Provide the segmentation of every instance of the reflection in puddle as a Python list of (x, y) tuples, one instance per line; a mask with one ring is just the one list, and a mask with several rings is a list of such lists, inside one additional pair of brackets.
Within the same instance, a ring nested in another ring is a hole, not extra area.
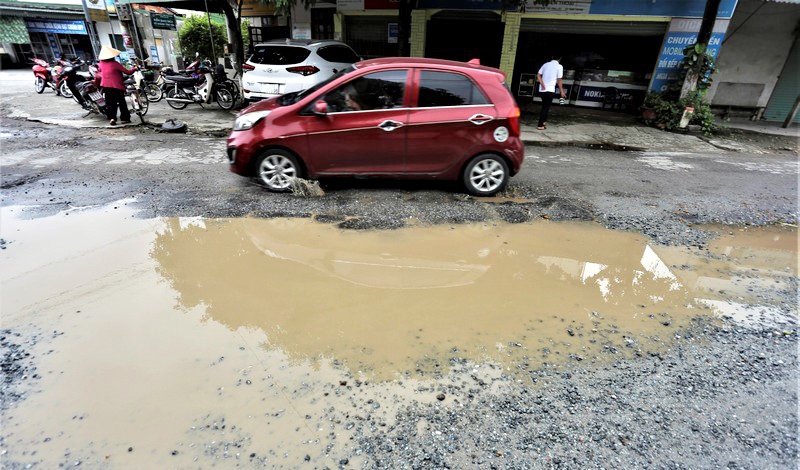
[[(665, 325), (677, 326), (699, 310), (721, 310), (734, 292), (738, 304), (764, 302), (742, 290), (737, 273), (752, 266), (745, 264), (749, 256), (708, 259), (684, 249), (650, 246), (642, 236), (605, 230), (590, 224), (479, 225), (419, 227), (393, 231), (345, 231), (307, 219), (238, 219), (234, 220), (171, 220), (157, 237), (152, 254), (163, 277), (178, 291), (182, 308), (204, 307), (207, 317), (231, 328), (255, 327), (266, 333), (270, 344), (298, 360), (328, 358), (343, 362), (352, 370), (376, 378), (392, 378), (397, 374), (412, 376), (444, 365), (453, 356), (479, 361), (490, 359), (513, 369), (516, 361), (535, 362), (573, 355), (593, 356), (622, 344), (634, 353), (653, 339), (670, 337)], [(789, 288), (798, 255), (787, 246), (779, 246), (774, 252), (754, 254), (761, 263), (775, 264), (775, 270), (759, 272), (759, 283)], [(793, 232), (783, 239), (797, 239)]]
[[(92, 468), (105, 464), (126, 468), (203, 467), (225, 458), (244, 466), (337, 466), (337, 455), (354, 456), (347, 438), (348, 421), (382, 413), (391, 420), (391, 400), (423, 400), (413, 384), (446, 374), (452, 364), (490, 381), (501, 369), (481, 366), (495, 364), (520, 377), (544, 362), (585, 360), (654, 351), (693, 315), (709, 312), (728, 315), (745, 324), (783, 325), (796, 320), (796, 305), (784, 304), (797, 284), (797, 234), (789, 229), (724, 233), (705, 255), (682, 248), (651, 246), (642, 236), (605, 230), (591, 224), (461, 225), (411, 228), (391, 231), (346, 231), (305, 219), (135, 219), (122, 201), (114, 207), (72, 212), (34, 220), (18, 219), (19, 208), (3, 208), (0, 251), (3, 327), (39, 341), (27, 343), (39, 375), (26, 399), (5, 412), (2, 447), (9, 462), (38, 463), (45, 469), (80, 464)], [(348, 417), (333, 425), (329, 417), (334, 408)]]
[(307, 219), (240, 219), (187, 222), (168, 220), (166, 230), (157, 236), (152, 254), (162, 275), (179, 294), (181, 308), (203, 307), (208, 318), (234, 329), (253, 326), (266, 333), (270, 345), (298, 360), (332, 358), (371, 378), (389, 379), (398, 374), (413, 376), (445, 366), (452, 355), (477, 361), (492, 360), (513, 367), (515, 361), (538, 362), (572, 354), (589, 357), (624, 344), (623, 339), (648, 342), (651, 336), (667, 335), (663, 325), (680, 322), (697, 306), (690, 291), (684, 290), (642, 237), (603, 230), (593, 225), (484, 225), (420, 227), (397, 231), (366, 232), (345, 231)]

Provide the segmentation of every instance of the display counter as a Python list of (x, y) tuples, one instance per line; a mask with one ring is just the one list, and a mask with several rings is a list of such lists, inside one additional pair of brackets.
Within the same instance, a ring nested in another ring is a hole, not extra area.
[[(562, 80), (569, 104), (584, 107), (595, 107), (600, 108), (608, 106), (614, 109), (631, 110), (638, 108), (643, 101), (648, 88), (649, 77), (642, 77), (632, 72), (608, 70), (585, 70), (577, 72), (572, 70), (565, 70)], [(531, 97), (533, 102), (541, 102), (539, 95), (536, 74), (521, 74), (518, 92), (518, 97)], [(612, 99), (608, 92), (613, 92), (610, 88), (616, 89), (617, 99)]]

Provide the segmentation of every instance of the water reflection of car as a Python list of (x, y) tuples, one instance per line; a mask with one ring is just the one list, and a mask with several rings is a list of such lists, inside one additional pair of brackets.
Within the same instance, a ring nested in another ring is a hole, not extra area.
[(469, 193), (480, 196), (491, 196), (503, 190), (522, 165), (524, 150), (520, 137), (520, 110), (506, 86), (504, 73), (498, 69), (482, 66), (475, 61), (468, 63), (422, 58), (383, 58), (358, 62), (325, 81), (299, 93), (290, 93), (252, 105), (238, 115), (228, 139), (228, 155), (231, 171), (244, 176), (255, 176), (271, 191), (290, 191), (295, 178), (362, 176), (461, 181)]
[[(360, 286), (393, 289), (421, 289), (446, 288), (472, 284), (491, 268), (491, 259), (502, 246), (502, 240), (479, 227), (466, 228), (460, 244), (455, 248), (451, 240), (441, 235), (446, 229), (419, 232), (419, 243), (394, 246), (390, 254), (382, 249), (386, 247), (377, 234), (373, 234), (376, 240), (362, 233), (356, 240), (334, 227), (321, 226), (309, 220), (297, 219), (243, 219), (239, 222), (255, 247), (270, 258), (297, 262), (314, 269), (320, 273)], [(317, 237), (324, 237), (325, 243), (320, 245)]]
[(337, 72), (360, 60), (359, 56), (345, 43), (332, 40), (274, 40), (254, 46), (254, 52), (243, 65), (244, 73), (242, 77), (244, 97), (246, 101), (256, 101), (306, 89), (327, 79)]

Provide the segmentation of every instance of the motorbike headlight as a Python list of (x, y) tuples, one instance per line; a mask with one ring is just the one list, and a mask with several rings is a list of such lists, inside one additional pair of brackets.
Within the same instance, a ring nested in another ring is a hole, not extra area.
[(257, 111), (244, 114), (236, 118), (234, 123), (233, 130), (235, 131), (246, 130), (250, 129), (255, 126), (257, 122), (258, 122), (269, 114), (270, 114), (270, 111)]

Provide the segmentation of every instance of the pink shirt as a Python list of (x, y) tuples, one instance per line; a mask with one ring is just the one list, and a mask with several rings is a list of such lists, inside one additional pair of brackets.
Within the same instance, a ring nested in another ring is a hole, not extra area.
[(123, 74), (127, 74), (129, 75), (133, 73), (133, 69), (127, 69), (115, 60), (106, 60), (102, 61), (99, 61), (98, 67), (100, 75), (100, 86), (104, 88), (112, 88), (121, 90), (125, 90)]

